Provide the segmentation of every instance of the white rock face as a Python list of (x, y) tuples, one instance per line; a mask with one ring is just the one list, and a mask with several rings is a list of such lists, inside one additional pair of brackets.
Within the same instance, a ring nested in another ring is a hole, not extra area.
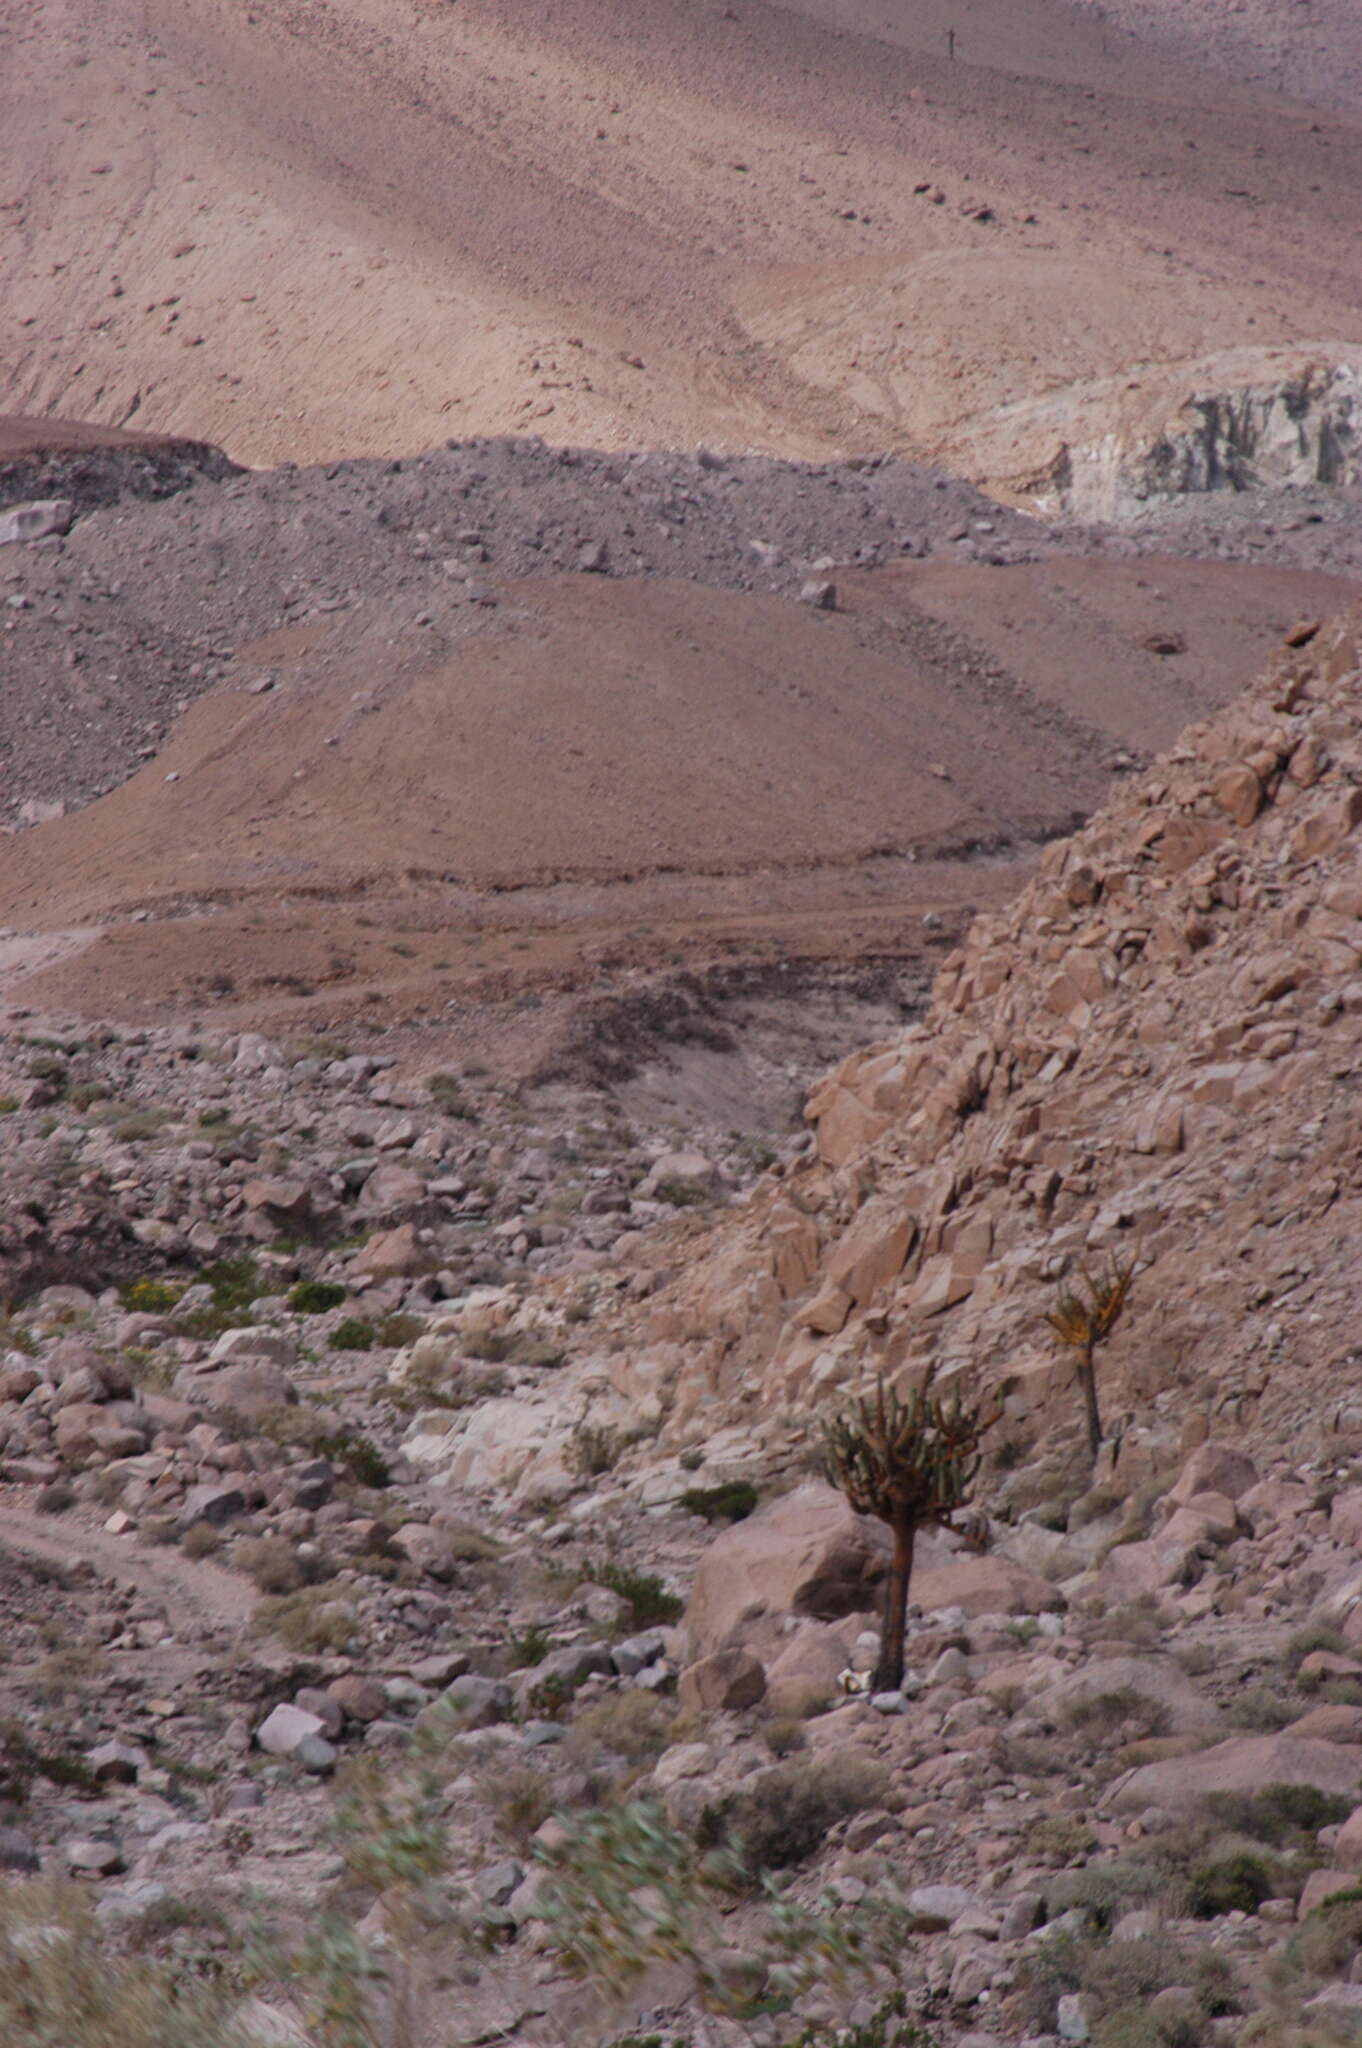
[(52, 534), (65, 534), (72, 524), (73, 506), (69, 500), (58, 499), (31, 502), (10, 507), (0, 512), (0, 545), (31, 541)]

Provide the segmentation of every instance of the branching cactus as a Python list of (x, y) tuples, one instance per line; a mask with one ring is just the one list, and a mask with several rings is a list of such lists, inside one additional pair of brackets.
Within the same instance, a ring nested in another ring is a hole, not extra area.
[(1096, 1387), (1095, 1354), (1098, 1346), (1110, 1336), (1125, 1307), (1138, 1265), (1139, 1247), (1125, 1261), (1112, 1257), (1106, 1270), (1096, 1276), (1081, 1268), (1082, 1293), (1066, 1283), (1061, 1285), (1055, 1308), (1045, 1317), (1061, 1344), (1077, 1352), (1077, 1375), (1084, 1399), (1090, 1452), (1095, 1461), (1104, 1439)]
[(893, 1558), (886, 1588), (879, 1660), (873, 1678), (874, 1691), (897, 1691), (903, 1679), (907, 1601), (916, 1534), (920, 1527), (949, 1526), (956, 1511), (964, 1505), (980, 1464), (978, 1441), (988, 1423), (956, 1393), (949, 1405), (923, 1388), (902, 1399), (880, 1379), (875, 1389), (825, 1426), (825, 1464), (828, 1475), (858, 1513), (870, 1514), (887, 1524), (893, 1535)]

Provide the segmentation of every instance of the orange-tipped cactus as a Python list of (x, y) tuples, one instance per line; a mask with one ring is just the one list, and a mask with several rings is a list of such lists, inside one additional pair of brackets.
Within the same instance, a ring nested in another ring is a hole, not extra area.
[(1124, 1262), (1113, 1255), (1105, 1272), (1095, 1276), (1085, 1268), (1079, 1270), (1086, 1297), (1065, 1282), (1061, 1284), (1055, 1307), (1045, 1317), (1061, 1344), (1078, 1352), (1077, 1373), (1084, 1399), (1090, 1451), (1095, 1461), (1104, 1439), (1095, 1378), (1095, 1353), (1098, 1345), (1109, 1337), (1124, 1310), (1137, 1269), (1139, 1254), (1138, 1247)]

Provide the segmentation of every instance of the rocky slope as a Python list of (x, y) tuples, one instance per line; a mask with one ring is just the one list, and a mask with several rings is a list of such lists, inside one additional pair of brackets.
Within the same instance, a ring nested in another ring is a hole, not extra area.
[(778, 1415), (876, 1365), (962, 1374), (1003, 1387), (1009, 1440), (1027, 1440), (1054, 1419), (1066, 1374), (1041, 1321), (1058, 1275), (1138, 1246), (1143, 1276), (1108, 1363), (1114, 1420), (1131, 1418), (1134, 1442), (1152, 1409), (1192, 1428), (1234, 1420), (1323, 1455), (1357, 1426), (1351, 1381), (1353, 1075), (1356, 1070), (1356, 620), (1296, 632), (1264, 681), (1223, 716), (1196, 728), (1076, 837), (1047, 850), (1037, 877), (1006, 914), (980, 922), (942, 971), (928, 1016), (896, 1040), (852, 1057), (809, 1103), (818, 1156), (778, 1182), (655, 1314), (654, 1336), (672, 1342), (697, 1325), (710, 1334), (679, 1370), (681, 1414), (729, 1402)]
[[(705, 1157), (566, 1098), (527, 1117), (476, 1080), (418, 1089), (375, 1061), (202, 1031), (9, 1039), (6, 1356), (0, 1378), (3, 1859), (93, 1887), (109, 1954), (78, 2039), (112, 2039), (106, 2003), (162, 1961), (214, 1991), (196, 2039), (331, 2044), (317, 1952), (228, 1965), (262, 1896), (287, 1937), (299, 1897), (323, 1904), (372, 1959), (370, 2040), (400, 2008), (415, 2043), (622, 2041), (656, 2029), (698, 2048), (897, 2039), (889, 1995), (942, 2042), (1166, 2048), (1345, 2038), (1357, 2006), (1362, 1758), (1362, 1409), (1355, 1396), (1356, 1087), (1362, 1012), (1362, 615), (1298, 625), (1264, 677), (1125, 788), (947, 960), (923, 1020), (830, 1073), (809, 1101), (811, 1132), (768, 1167), (714, 1130)], [(885, 1542), (816, 1476), (819, 1410), (879, 1370), (909, 1381), (927, 1372), (996, 1398), (971, 1543), (949, 1533), (921, 1542), (904, 1688), (866, 1699)], [(1130, 1309), (1099, 1359), (1109, 1441), (1094, 1469), (1083, 1453), (1071, 1374), (1042, 1321), (1065, 1272), (1136, 1254)], [(6, 1893), (0, 1999), (33, 1996), (32, 1889)]]

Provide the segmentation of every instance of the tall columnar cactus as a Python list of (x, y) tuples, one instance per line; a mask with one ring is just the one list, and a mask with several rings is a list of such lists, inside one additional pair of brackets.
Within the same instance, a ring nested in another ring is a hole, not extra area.
[(1135, 1275), (1139, 1257), (1138, 1247), (1124, 1262), (1113, 1255), (1105, 1272), (1094, 1276), (1085, 1267), (1079, 1272), (1085, 1295), (1066, 1283), (1061, 1285), (1054, 1310), (1047, 1312), (1046, 1319), (1062, 1344), (1078, 1353), (1077, 1374), (1084, 1399), (1090, 1452), (1095, 1461), (1104, 1439), (1095, 1381), (1095, 1353), (1098, 1345), (1109, 1337), (1124, 1310)]
[(916, 1532), (921, 1526), (947, 1526), (966, 1500), (980, 1463), (978, 1441), (987, 1423), (956, 1394), (949, 1404), (922, 1388), (903, 1399), (880, 1379), (873, 1394), (861, 1398), (825, 1425), (825, 1468), (857, 1512), (872, 1515), (888, 1524), (893, 1536), (893, 1557), (885, 1594), (880, 1654), (873, 1680), (874, 1691), (896, 1691), (903, 1679), (906, 1611)]

